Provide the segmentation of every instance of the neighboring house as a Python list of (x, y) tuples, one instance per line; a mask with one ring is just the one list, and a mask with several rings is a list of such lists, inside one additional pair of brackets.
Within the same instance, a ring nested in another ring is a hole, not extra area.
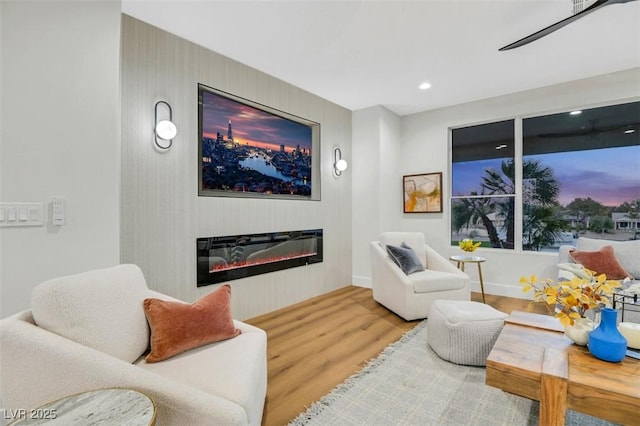
[(615, 230), (630, 231), (636, 230), (640, 230), (640, 216), (636, 214), (635, 217), (631, 217), (634, 215), (627, 212), (613, 212), (612, 215), (612, 219), (615, 225)]

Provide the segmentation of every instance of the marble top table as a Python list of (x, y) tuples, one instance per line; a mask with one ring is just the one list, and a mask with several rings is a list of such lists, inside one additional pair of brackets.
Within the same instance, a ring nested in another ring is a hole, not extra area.
[(38, 425), (82, 426), (101, 425), (153, 426), (155, 422), (155, 405), (149, 397), (137, 391), (129, 389), (114, 388), (90, 391), (67, 397), (47, 404), (35, 409), (25, 410), (16, 422), (11, 423), (11, 426)]
[(481, 263), (485, 262), (486, 258), (478, 256), (470, 255), (452, 255), (449, 259), (457, 262), (457, 267), (464, 272), (465, 270), (465, 263), (476, 263), (478, 268), (479, 282), (481, 290), (483, 303), (486, 303), (485, 296), (483, 279), (481, 267)]

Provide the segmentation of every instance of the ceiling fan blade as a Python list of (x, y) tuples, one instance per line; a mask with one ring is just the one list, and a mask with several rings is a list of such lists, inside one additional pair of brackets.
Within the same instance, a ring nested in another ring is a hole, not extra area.
[(619, 1), (603, 0), (598, 0), (587, 8), (578, 13), (545, 28), (506, 46), (499, 49), (499, 51), (504, 51), (523, 46), (547, 35), (561, 28), (574, 21), (583, 17), (589, 13), (608, 4), (621, 3), (634, 0)]

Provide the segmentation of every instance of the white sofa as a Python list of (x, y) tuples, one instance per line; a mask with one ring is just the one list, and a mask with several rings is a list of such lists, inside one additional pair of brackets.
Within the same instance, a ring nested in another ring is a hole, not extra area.
[[(381, 234), (379, 241), (370, 242), (372, 270), (372, 286), (374, 299), (406, 320), (412, 320), (425, 318), (429, 316), (432, 301), (439, 299), (456, 300), (470, 300), (470, 277), (457, 268), (449, 261), (426, 244), (423, 233), (413, 232), (386, 232)], [(403, 242), (416, 252), (425, 270), (407, 275), (402, 270), (391, 258), (386, 251), (386, 245), (400, 246)]]
[[(612, 246), (617, 260), (624, 268), (628, 272), (636, 279), (623, 282), (621, 290), (625, 294), (629, 295), (640, 294), (640, 240), (616, 241), (601, 239), (594, 239), (583, 237), (579, 237), (575, 246), (571, 245), (561, 245), (559, 248), (558, 263), (575, 263), (568, 252), (573, 248), (583, 251), (598, 251), (604, 246), (608, 245)], [(640, 323), (640, 310), (636, 306), (630, 309), (625, 309), (625, 321)], [(564, 273), (559, 269), (559, 277)]]
[(640, 240), (619, 241), (615, 241), (603, 239), (594, 239), (583, 237), (579, 237), (575, 246), (571, 245), (562, 245), (559, 247), (558, 264), (569, 263), (575, 263), (568, 252), (574, 248), (583, 251), (598, 251), (604, 246), (608, 245), (612, 246), (616, 257), (618, 261), (625, 269), (628, 272), (634, 276), (636, 280), (640, 280)]
[(259, 328), (234, 320), (234, 325), (243, 332), (236, 337), (190, 350), (161, 362), (147, 363), (143, 357), (149, 346), (150, 334), (143, 307), (144, 298), (177, 300), (148, 289), (140, 268), (133, 265), (121, 265), (60, 278), (43, 283), (34, 290), (31, 309), (0, 321), (0, 391), (6, 412), (11, 409), (31, 409), (65, 396), (95, 389), (114, 387), (131, 388), (147, 394), (156, 403), (156, 425), (260, 425), (266, 393), (267, 375), (266, 333)]

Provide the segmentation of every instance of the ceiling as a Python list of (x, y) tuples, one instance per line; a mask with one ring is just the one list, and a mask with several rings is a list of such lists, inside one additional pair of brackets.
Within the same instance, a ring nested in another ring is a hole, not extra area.
[[(322, 1), (300, 0), (277, 1), (263, 0), (206, 1), (168, 0), (122, 0), (122, 12), (266, 73), (351, 110), (382, 105), (400, 116), (632, 68), (640, 66), (640, 1), (606, 6), (531, 44), (510, 51), (498, 52), (499, 48), (571, 15), (571, 0), (454, 0)], [(417, 86), (425, 80), (432, 84), (429, 90), (419, 90)]]

